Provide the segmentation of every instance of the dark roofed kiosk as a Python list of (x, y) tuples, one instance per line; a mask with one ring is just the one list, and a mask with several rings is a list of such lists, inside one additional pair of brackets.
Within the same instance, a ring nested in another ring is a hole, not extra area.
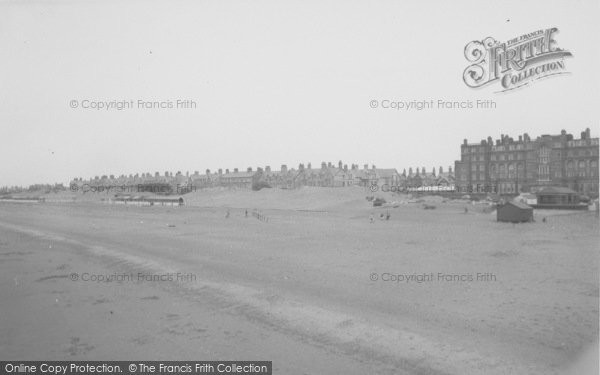
[(580, 203), (580, 194), (573, 190), (565, 187), (546, 187), (536, 193), (537, 199), (537, 204), (532, 206), (537, 209), (578, 209), (585, 210), (589, 207), (585, 204)]

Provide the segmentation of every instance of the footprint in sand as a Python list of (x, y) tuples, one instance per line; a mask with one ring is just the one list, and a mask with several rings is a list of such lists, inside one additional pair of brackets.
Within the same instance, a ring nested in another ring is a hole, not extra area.
[(177, 336), (185, 335), (188, 331), (182, 329), (176, 324), (169, 327), (164, 328), (161, 332), (164, 333)]
[(152, 341), (152, 337), (147, 335), (143, 335), (145, 336), (140, 336), (132, 339), (131, 342), (137, 345), (138, 345), (142, 346), (147, 344)]
[(37, 279), (36, 282), (40, 282), (44, 281), (58, 279), (63, 278), (67, 278), (70, 276), (68, 275), (51, 275), (53, 276), (48, 276)]
[(341, 322), (336, 325), (339, 328), (346, 328), (352, 326), (354, 324), (352, 320), (353, 319), (348, 319)]
[(166, 319), (169, 320), (176, 320), (180, 319), (180, 316), (178, 314), (168, 313), (165, 316)]
[(14, 251), (10, 252), (6, 252), (0, 253), (0, 255), (4, 256), (19, 255), (26, 255), (33, 254), (33, 252), (27, 251), (29, 252), (17, 251)]
[(81, 355), (85, 354), (89, 352), (95, 348), (93, 345), (90, 345), (80, 341), (82, 340), (78, 337), (72, 337), (71, 340), (70, 345), (67, 351), (71, 356)]
[(139, 299), (144, 300), (157, 300), (160, 298), (157, 296), (145, 296), (147, 297), (142, 297)]
[(98, 299), (91, 304), (94, 305), (110, 302), (110, 300), (106, 298), (100, 298), (102, 299)]

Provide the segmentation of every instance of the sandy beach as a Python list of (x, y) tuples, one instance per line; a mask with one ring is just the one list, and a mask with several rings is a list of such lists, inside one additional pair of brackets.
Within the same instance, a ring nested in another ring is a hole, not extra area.
[[(495, 222), (495, 214), (473, 205), (464, 213), (465, 202), (437, 201), (435, 210), (424, 210), (422, 204), (414, 203), (379, 209), (371, 207), (360, 190), (337, 192), (303, 189), (299, 191), (223, 192), (191, 196), (184, 207), (129, 207), (88, 202), (66, 203), (0, 203), (0, 357), (7, 360), (65, 359), (124, 360), (135, 358), (170, 359), (273, 360), (274, 373), (289, 374), (484, 374), (563, 374), (594, 346), (598, 331), (598, 219), (590, 212), (536, 212), (535, 223), (513, 225)], [(268, 221), (244, 214), (257, 209)], [(378, 219), (379, 212), (391, 212), (390, 221)], [(377, 218), (369, 224), (371, 213)]]

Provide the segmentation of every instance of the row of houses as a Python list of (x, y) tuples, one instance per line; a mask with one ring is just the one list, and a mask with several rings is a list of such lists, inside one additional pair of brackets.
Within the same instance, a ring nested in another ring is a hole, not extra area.
[(215, 172), (207, 170), (202, 175), (197, 171), (192, 174), (178, 172), (174, 174), (168, 171), (161, 175), (157, 172), (153, 175), (149, 173), (116, 176), (98, 176), (85, 180), (81, 178), (76, 178), (71, 181), (71, 190), (86, 191), (86, 190), (133, 189), (156, 185), (167, 185), (171, 187), (169, 192), (159, 191), (165, 193), (175, 192), (182, 193), (191, 190), (216, 187), (247, 189), (252, 188), (253, 184), (261, 183), (272, 188), (293, 189), (304, 186), (327, 187), (338, 187), (384, 185), (402, 188), (425, 186), (452, 186), (454, 182), (454, 177), (451, 166), (445, 173), (442, 166), (427, 173), (424, 167), (406, 170), (400, 173), (394, 168), (378, 168), (374, 165), (370, 166), (364, 164), (362, 168), (357, 164), (346, 165), (339, 161), (337, 166), (330, 162), (322, 162), (319, 168), (313, 168), (311, 164), (299, 164), (297, 168), (290, 168), (282, 164), (279, 170), (274, 170), (269, 166), (259, 167), (254, 170), (250, 167), (243, 171), (236, 168), (232, 169), (220, 169)]

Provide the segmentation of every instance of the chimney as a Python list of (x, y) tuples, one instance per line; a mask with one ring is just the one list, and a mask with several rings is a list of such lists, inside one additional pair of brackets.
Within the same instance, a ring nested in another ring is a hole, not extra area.
[(211, 171), (210, 173), (210, 169), (206, 169), (205, 173), (207, 174), (205, 175), (210, 175)]
[(406, 177), (407, 176), (405, 167), (402, 174), (402, 175)]
[(222, 175), (222, 171), (223, 172), (221, 168), (219, 169), (218, 170), (218, 174), (221, 175)]
[(348, 170), (348, 166), (346, 163), (343, 167), (344, 171), (347, 172)]
[(566, 130), (564, 129), (561, 130), (561, 135), (564, 135), (562, 136), (566, 135)]
[(450, 165), (448, 170), (449, 172), (447, 173), (452, 174), (453, 173), (452, 168)]
[(412, 176), (413, 175), (413, 171), (412, 167), (409, 167), (409, 176)]
[(368, 168), (368, 164), (364, 164), (363, 168), (364, 166), (364, 170), (367, 170)]
[(239, 169), (238, 168), (234, 168), (234, 173), (238, 173), (239, 171)]
[(371, 166), (374, 171), (376, 168), (376, 166), (374, 164)]
[(300, 163), (298, 167), (299, 172), (300, 171), (303, 171), (304, 169), (304, 164)]
[(463, 145), (467, 145), (468, 144), (467, 139), (464, 139), (463, 141)]
[(284, 165), (281, 165), (281, 172), (283, 173), (287, 173), (287, 167), (284, 163)]
[(225, 172), (225, 174), (229, 174), (229, 169), (226, 169)]
[(338, 169), (342, 169), (343, 164), (341, 160), (338, 162)]
[(331, 168), (332, 168), (332, 163), (330, 162), (328, 162), (328, 167)]
[(248, 167), (247, 170), (247, 172), (252, 172), (252, 167)]
[(443, 169), (441, 165), (439, 168), (439, 174), (440, 176), (443, 172)]
[(271, 167), (270, 166), (266, 166), (265, 169), (266, 172), (269, 173), (271, 172)]
[(309, 169), (310, 171), (311, 167), (311, 163), (309, 162), (307, 165), (307, 169)]
[(422, 174), (425, 175), (426, 175), (425, 167), (422, 167)]
[(586, 128), (585, 132), (586, 134), (586, 139), (591, 139), (590, 128)]
[(321, 169), (325, 169), (327, 166), (325, 162), (322, 162), (321, 165)]

